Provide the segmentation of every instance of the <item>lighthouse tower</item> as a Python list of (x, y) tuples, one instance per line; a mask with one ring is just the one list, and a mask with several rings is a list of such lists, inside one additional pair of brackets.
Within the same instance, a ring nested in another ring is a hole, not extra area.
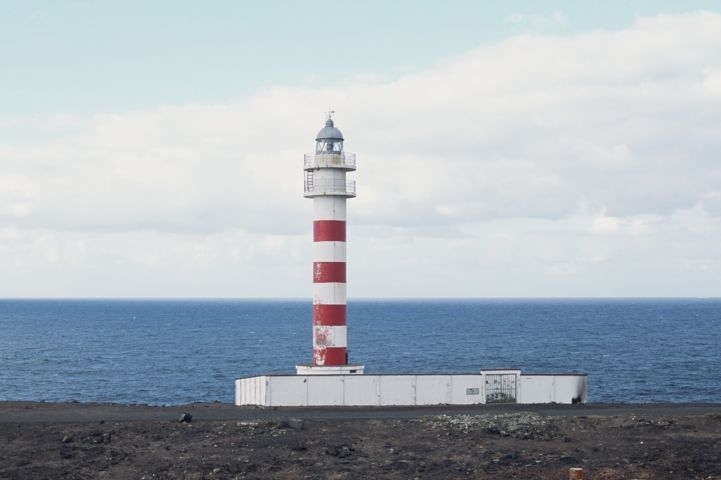
[(348, 361), (346, 305), (346, 199), (355, 197), (355, 182), (346, 180), (346, 174), (356, 169), (355, 154), (344, 152), (344, 139), (340, 130), (336, 128), (330, 112), (324, 127), (317, 133), (315, 152), (304, 156), (304, 197), (313, 199), (314, 220), (313, 225), (313, 353), (311, 365), (296, 365), (297, 374), (363, 374), (363, 365), (350, 365)]

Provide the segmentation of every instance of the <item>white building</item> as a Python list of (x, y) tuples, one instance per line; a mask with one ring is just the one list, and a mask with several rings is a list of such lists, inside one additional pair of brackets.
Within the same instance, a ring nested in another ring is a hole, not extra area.
[(494, 403), (557, 403), (566, 404), (586, 402), (587, 378), (585, 374), (523, 374), (517, 369), (483, 370), (476, 374), (378, 374), (278, 375), (264, 375), (237, 379), (235, 385), (235, 405), (282, 406), (400, 406), (489, 404)]

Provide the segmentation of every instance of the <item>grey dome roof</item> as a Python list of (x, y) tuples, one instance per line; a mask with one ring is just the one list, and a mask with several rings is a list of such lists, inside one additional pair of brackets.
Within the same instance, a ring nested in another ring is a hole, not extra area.
[(332, 119), (329, 118), (325, 123), (325, 127), (320, 130), (316, 136), (316, 141), (325, 140), (343, 140), (342, 134), (340, 130), (334, 127), (334, 123)]

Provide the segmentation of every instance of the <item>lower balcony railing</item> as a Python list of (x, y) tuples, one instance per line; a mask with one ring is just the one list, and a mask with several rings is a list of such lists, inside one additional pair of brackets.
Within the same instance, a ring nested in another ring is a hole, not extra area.
[(306, 180), (304, 183), (304, 194), (308, 197), (326, 195), (333, 195), (351, 197), (356, 197), (356, 182), (354, 181), (337, 182), (329, 181), (315, 182)]

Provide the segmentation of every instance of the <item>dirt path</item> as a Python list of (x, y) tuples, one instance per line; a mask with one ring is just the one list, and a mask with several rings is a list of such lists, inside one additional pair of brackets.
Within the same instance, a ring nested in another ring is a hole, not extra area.
[(381, 407), (276, 408), (237, 407), (227, 403), (203, 403), (166, 407), (137, 405), (82, 403), (0, 402), (0, 423), (73, 422), (97, 422), (102, 420), (119, 422), (134, 421), (159, 421), (174, 420), (183, 412), (191, 413), (195, 421), (281, 420), (291, 417), (295, 418), (335, 420), (414, 419), (436, 415), (464, 415), (493, 414), (529, 411), (548, 416), (568, 416), (587, 415), (604, 416), (629, 414), (658, 415), (691, 415), (721, 412), (721, 404), (607, 404), (561, 405), (546, 404), (532, 405), (495, 405), (416, 407)]

